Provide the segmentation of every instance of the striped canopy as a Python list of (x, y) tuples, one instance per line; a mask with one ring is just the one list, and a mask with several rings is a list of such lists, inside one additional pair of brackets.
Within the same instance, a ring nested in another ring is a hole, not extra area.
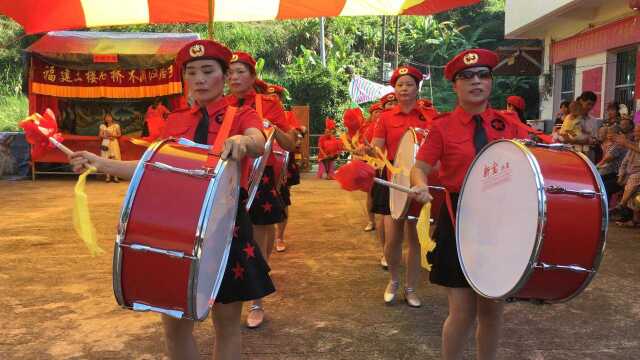
[(209, 2), (213, 2), (213, 21), (232, 22), (295, 19), (325, 16), (405, 15), (427, 15), (477, 3), (481, 0), (178, 0), (5, 0), (0, 2), (0, 13), (12, 18), (22, 26), (28, 34), (59, 30), (118, 25), (182, 23), (204, 23), (208, 21)]

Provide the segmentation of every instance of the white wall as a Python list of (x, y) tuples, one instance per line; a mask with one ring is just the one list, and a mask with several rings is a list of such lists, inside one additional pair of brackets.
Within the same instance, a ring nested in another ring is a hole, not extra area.
[(505, 34), (509, 34), (516, 30), (526, 26), (572, 3), (577, 2), (577, 0), (506, 0), (505, 5)]

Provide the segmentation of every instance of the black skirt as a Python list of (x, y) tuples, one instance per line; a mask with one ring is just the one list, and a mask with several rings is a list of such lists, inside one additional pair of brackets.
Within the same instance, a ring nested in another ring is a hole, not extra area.
[(291, 200), (290, 189), (288, 185), (284, 185), (286, 186), (282, 186), (280, 190), (280, 194), (285, 207), (287, 207), (291, 205)]
[(284, 204), (282, 199), (275, 187), (275, 178), (273, 166), (267, 166), (264, 171), (262, 179), (260, 183), (255, 197), (249, 212), (250, 214), (251, 220), (254, 225), (270, 225), (282, 222), (284, 218)]
[[(375, 214), (386, 215), (390, 215), (389, 194), (389, 187), (381, 185), (375, 182), (374, 182), (371, 189), (372, 201), (372, 205), (370, 211)], [(386, 168), (376, 171), (376, 177), (387, 181)]]
[(298, 166), (294, 157), (296, 155), (292, 153), (288, 163), (287, 166), (287, 181), (286, 185), (290, 187), (290, 186), (294, 186), (300, 184), (300, 171)]
[(247, 197), (246, 190), (242, 189), (236, 219), (234, 235), (231, 245), (227, 264), (221, 286), (215, 301), (223, 304), (241, 301), (247, 301), (262, 298), (276, 291), (269, 274), (270, 268), (262, 256), (261, 251), (253, 240), (253, 230), (249, 216), (243, 205)]
[[(433, 252), (427, 253), (427, 258), (432, 267), (430, 274), (430, 281), (435, 284), (453, 288), (466, 288), (470, 287), (462, 271), (458, 257), (454, 227), (446, 205), (443, 205), (440, 210), (439, 220), (433, 236), (436, 246)], [(458, 193), (452, 193), (451, 197), (454, 215), (457, 210)]]

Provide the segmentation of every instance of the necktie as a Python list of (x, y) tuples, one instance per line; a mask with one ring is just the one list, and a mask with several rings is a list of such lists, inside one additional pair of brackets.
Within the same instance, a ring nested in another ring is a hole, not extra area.
[(200, 109), (202, 116), (199, 122), (196, 129), (194, 138), (194, 142), (207, 145), (208, 143), (209, 116), (206, 107)]
[(474, 146), (476, 151), (476, 154), (480, 152), (480, 151), (488, 142), (486, 132), (483, 126), (483, 118), (479, 115), (473, 115), (473, 119), (475, 122), (474, 139), (473, 137), (474, 142)]

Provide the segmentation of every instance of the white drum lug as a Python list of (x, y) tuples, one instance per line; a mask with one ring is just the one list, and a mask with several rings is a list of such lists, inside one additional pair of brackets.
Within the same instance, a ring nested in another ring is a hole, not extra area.
[(582, 272), (590, 273), (594, 273), (594, 270), (588, 269), (575, 265), (565, 265), (549, 264), (542, 262), (534, 264), (534, 268), (544, 270), (542, 271), (553, 270), (562, 270), (571, 271), (579, 273), (584, 273)]
[(186, 255), (182, 252), (169, 250), (161, 249), (139, 244), (119, 244), (119, 246), (124, 247), (130, 248), (132, 250), (142, 252), (148, 252), (179, 258), (185, 258), (193, 260), (196, 258), (192, 256)]
[(146, 312), (151, 311), (164, 314), (173, 317), (177, 319), (183, 319), (184, 312), (176, 310), (171, 310), (167, 309), (148, 305), (134, 302), (131, 310), (142, 312)]
[(208, 169), (204, 170), (200, 169), (185, 169), (172, 166), (164, 163), (158, 162), (145, 162), (145, 165), (151, 166), (157, 169), (169, 172), (172, 172), (195, 177), (203, 178), (207, 178), (214, 177), (214, 174), (212, 174), (212, 169)]
[(521, 143), (526, 146), (531, 146), (547, 148), (557, 150), (571, 150), (573, 149), (571, 145), (559, 143), (547, 144), (543, 143), (539, 143), (529, 139), (518, 139), (517, 141)]
[(177, 140), (177, 144), (184, 146), (197, 148), (208, 151), (211, 150), (211, 145), (209, 145), (197, 143), (193, 141), (186, 138), (181, 138)]
[(556, 194), (566, 194), (575, 195), (588, 198), (593, 198), (600, 194), (596, 192), (591, 190), (572, 190), (566, 189), (562, 187), (556, 186), (548, 186), (544, 188), (547, 193)]

